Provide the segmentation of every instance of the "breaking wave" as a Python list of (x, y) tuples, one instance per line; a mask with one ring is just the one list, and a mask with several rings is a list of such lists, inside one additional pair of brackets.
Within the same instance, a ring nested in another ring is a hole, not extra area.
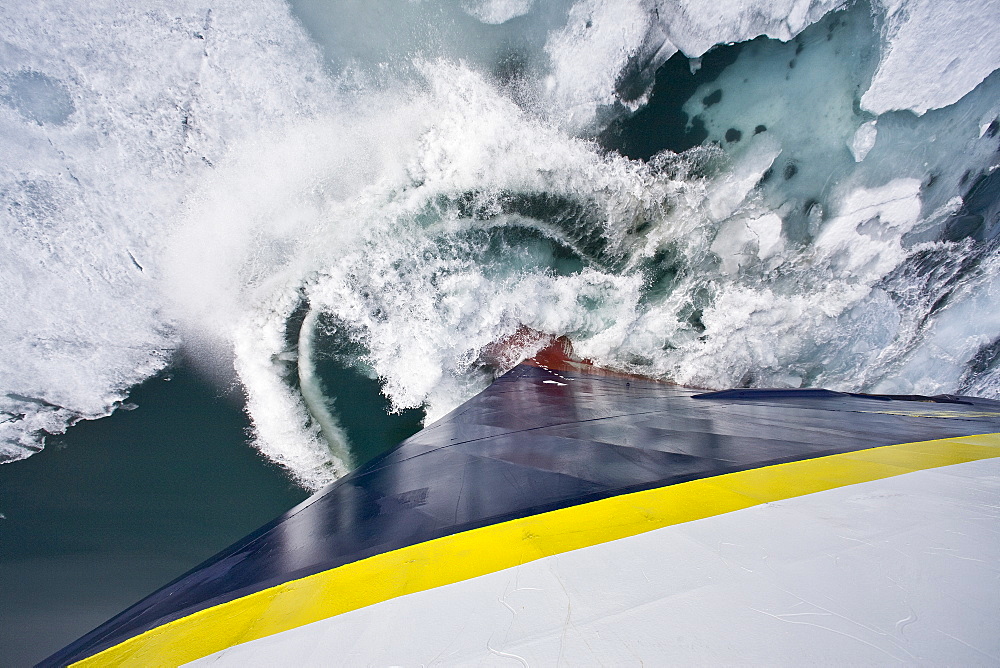
[[(572, 340), (577, 351), (603, 364), (694, 386), (819, 386), (855, 391), (1000, 396), (998, 230), (1000, 78), (988, 8), (951, 7), (948, 21), (972, 27), (974, 54), (940, 36), (941, 3), (773, 3), (720, 5), (711, 15), (697, 3), (403, 2), (391, 16), (342, 13), (314, 0), (296, 0), (291, 7), (267, 2), (202, 10), (183, 4), (124, 16), (123, 44), (106, 42), (109, 7), (73, 8), (35, 45), (31, 26), (51, 16), (1, 16), (13, 39), (0, 43), (0, 140), (12, 158), (1, 172), (5, 227), (0, 276), (5, 294), (18, 295), (0, 332), (11, 359), (0, 374), (3, 458), (18, 459), (41, 447), (43, 435), (112, 411), (130, 387), (163, 367), (181, 342), (227, 351), (246, 392), (258, 449), (312, 489), (350, 470), (354, 451), (337, 419), (336, 393), (319, 371), (318, 359), (333, 358), (379, 381), (394, 410), (423, 407), (430, 422), (482, 389), (501, 368), (485, 352), (525, 327)], [(666, 113), (687, 121), (665, 135)]]

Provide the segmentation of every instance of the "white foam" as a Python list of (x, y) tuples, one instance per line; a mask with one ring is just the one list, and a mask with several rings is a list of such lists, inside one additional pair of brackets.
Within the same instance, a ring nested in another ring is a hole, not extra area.
[[(501, 216), (485, 225), (432, 213), (439, 198), (479, 192), (483, 207), (495, 206), (500, 193), (544, 193), (593, 198), (595, 207), (647, 207), (659, 197), (647, 170), (619, 158), (601, 158), (590, 144), (576, 140), (531, 119), (473, 71), (439, 62), (424, 66), (429, 85), (424, 92), (383, 99), (383, 109), (360, 117), (351, 110), (248, 148), (242, 158), (223, 165), (191, 207), (185, 233), (177, 237), (171, 259), (174, 290), (188, 318), (235, 337), (239, 375), (246, 386), (262, 451), (294, 469), (312, 487), (320, 483), (307, 452), (321, 452), (305, 409), (282, 383), (284, 342), (278, 331), (301, 292), (315, 310), (334, 319), (369, 351), (364, 361), (383, 382), (383, 390), (397, 409), (425, 405), (431, 421), (481, 389), (489, 379), (474, 372), (482, 349), (525, 325), (556, 334), (571, 333), (583, 340), (607, 333), (640, 299), (642, 279), (589, 269), (564, 277), (543, 269), (494, 274), (496, 268), (477, 264), (480, 248), (461, 238), (469, 230), (540, 222)], [(564, 238), (565, 233), (550, 228), (542, 233)], [(616, 219), (605, 235), (614, 239)]]
[(1000, 398), (1000, 387), (995, 370), (982, 378), (970, 379), (966, 377), (969, 363), (980, 349), (1000, 339), (1000, 313), (995, 307), (1000, 297), (1000, 265), (995, 255), (977, 272), (963, 281), (944, 309), (934, 320), (914, 348), (908, 352), (900, 366), (875, 386), (875, 392), (932, 395), (943, 393), (954, 393), (959, 388), (974, 395)]
[(465, 10), (483, 22), (489, 24), (500, 24), (526, 14), (531, 11), (536, 0), (466, 0), (461, 4)]
[(347, 464), (337, 456), (331, 445), (343, 447), (343, 443), (324, 439), (324, 425), (328, 439), (335, 434), (329, 421), (325, 425), (308, 410), (307, 400), (293, 391), (285, 377), (288, 372), (281, 354), (286, 348), (284, 339), (286, 322), (296, 304), (294, 290), (275, 293), (274, 299), (259, 305), (255, 312), (248, 314), (232, 332), (235, 356), (235, 367), (246, 389), (247, 409), (255, 428), (255, 446), (267, 457), (286, 468), (300, 484), (308, 489), (319, 489), (347, 472)]
[[(304, 404), (311, 418), (318, 425), (331, 458), (341, 465), (330, 468), (331, 477), (353, 468), (353, 460), (350, 443), (346, 433), (341, 427), (338, 418), (329, 406), (330, 396), (325, 390), (322, 378), (317, 374), (316, 363), (317, 353), (314, 343), (316, 337), (319, 318), (319, 312), (310, 309), (302, 322), (295, 353), (299, 389)], [(321, 478), (311, 482), (313, 486), (318, 487), (333, 481)]]
[[(600, 127), (611, 109), (642, 104), (642, 85), (625, 92), (624, 79), (646, 75), (677, 47), (697, 56), (713, 44), (767, 34), (788, 41), (840, 2), (673, 4), (637, 2), (477, 3), (479, 21), (456, 3), (411, 3), (365, 30), (373, 15), (297, 0), (296, 10), (327, 50), (334, 81), (283, 4), (262, 1), (250, 7), (222, 4), (209, 13), (186, 3), (125, 15), (115, 42), (104, 33), (110, 5), (66, 5), (63, 17), (0, 14), (8, 36), (0, 46), (0, 107), (0, 145), (8, 159), (0, 176), (7, 235), (0, 236), (0, 288), (23, 298), (0, 325), (0, 340), (12, 353), (0, 375), (7, 454), (18, 456), (38, 447), (37, 429), (59, 431), (74, 419), (106, 414), (131, 386), (164, 366), (180, 331), (220, 339), (233, 351), (260, 449), (309, 488), (320, 487), (348, 469), (350, 454), (313, 365), (315, 326), (320, 313), (365, 351), (362, 359), (396, 409), (424, 406), (431, 422), (486, 385), (483, 352), (524, 325), (572, 339), (579, 352), (600, 362), (700, 386), (958, 387), (961, 368), (993, 334), (995, 322), (962, 330), (964, 320), (994, 297), (992, 264), (939, 315), (930, 311), (948, 280), (918, 275), (911, 257), (927, 250), (959, 265), (971, 246), (937, 241), (949, 215), (960, 209), (964, 173), (980, 174), (994, 163), (995, 142), (987, 131), (1000, 110), (995, 75), (950, 107), (923, 115), (882, 114), (875, 142), (871, 115), (853, 105), (875, 68), (863, 55), (878, 46), (869, 15), (857, 6), (838, 16), (838, 28), (795, 44), (756, 42), (684, 107), (703, 119), (713, 146), (633, 163), (574, 136)], [(930, 383), (915, 377), (926, 352), (954, 341), (951, 363), (931, 364)], [(288, 339), (287, 320), (303, 301), (311, 308), (296, 344)], [(966, 384), (988, 394), (999, 391), (985, 375)], [(509, 365), (536, 351), (537, 340), (510, 354)], [(525, 61), (504, 70), (508, 47)], [(724, 90), (719, 104), (703, 102), (716, 87)], [(434, 16), (447, 16), (437, 30), (425, 31)], [(567, 248), (580, 266), (565, 270)]]
[(130, 387), (164, 367), (178, 341), (160, 311), (155, 282), (159, 239), (175, 216), (184, 193), (224, 151), (227, 143), (307, 109), (306, 90), (318, 102), (320, 67), (312, 48), (280, 2), (261, 1), (253, 4), (222, 2), (209, 11), (196, 2), (147, 3), (141, 11), (123, 11), (112, 3), (50, 3), (41, 8), (0, 8), (0, 152), (6, 157), (0, 169), (0, 190), (7, 205), (0, 212), (5, 233), (0, 240), (0, 291), (17, 297), (7, 306), (0, 334), (6, 362), (0, 370), (0, 408), (8, 417), (0, 426), (0, 459), (19, 458), (40, 447), (44, 433), (61, 433), (71, 421), (108, 414)]

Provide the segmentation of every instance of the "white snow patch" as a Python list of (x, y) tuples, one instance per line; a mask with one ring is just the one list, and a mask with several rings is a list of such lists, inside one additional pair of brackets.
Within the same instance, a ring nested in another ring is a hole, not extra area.
[(790, 40), (807, 27), (831, 11), (841, 8), (847, 4), (846, 0), (752, 0), (709, 2), (701, 0), (655, 0), (656, 13), (668, 39), (688, 57), (699, 57), (718, 44), (728, 44), (750, 40), (761, 35), (785, 41)]
[(1000, 65), (1000, 0), (985, 0), (975, 3), (964, 0), (879, 0), (878, 4), (885, 15), (882, 59), (870, 86), (861, 99), (862, 108), (876, 114), (907, 109), (921, 115), (930, 109), (941, 108), (954, 103), (972, 90)]
[(781, 145), (771, 134), (760, 134), (752, 138), (746, 152), (739, 157), (730, 170), (717, 178), (710, 191), (708, 209), (713, 220), (719, 221), (731, 216), (752, 191), (763, 175), (771, 166), (782, 150)]
[(529, 13), (535, 3), (535, 0), (466, 0), (461, 4), (467, 12), (484, 23), (491, 24), (501, 24), (512, 19)]
[(208, 10), (202, 2), (181, 0), (174, 2), (148, 2), (138, 9), (107, 2), (58, 2), (0, 8), (0, 195), (5, 205), (0, 210), (0, 292), (9, 297), (0, 326), (4, 363), (0, 368), (0, 460), (21, 458), (40, 448), (45, 433), (62, 433), (73, 420), (105, 416), (123, 399), (128, 389), (164, 367), (178, 341), (159, 305), (159, 243), (178, 218), (183, 197), (224, 153), (228, 144), (271, 124), (279, 124), (325, 104), (324, 76), (317, 51), (280, 1), (262, 0), (249, 3), (223, 0)]
[(920, 181), (916, 179), (896, 179), (883, 186), (874, 188), (856, 188), (841, 198), (833, 218), (826, 223), (814, 245), (820, 254), (828, 258), (841, 272), (871, 278), (884, 275), (901, 262), (905, 255), (900, 239), (919, 221), (921, 210)]
[(864, 123), (857, 129), (849, 145), (855, 162), (862, 162), (867, 155), (875, 145), (877, 138), (877, 120), (872, 120)]
[[(638, 55), (644, 46), (655, 54), (650, 67), (654, 69), (677, 50), (663, 41), (643, 0), (581, 0), (571, 8), (566, 26), (561, 30), (551, 33), (544, 48), (551, 62), (551, 70), (544, 82), (545, 94), (552, 108), (551, 114), (556, 121), (572, 130), (585, 128), (593, 122), (598, 108), (616, 103), (615, 88), (620, 74), (630, 60)], [(654, 36), (648, 35), (653, 27)]]

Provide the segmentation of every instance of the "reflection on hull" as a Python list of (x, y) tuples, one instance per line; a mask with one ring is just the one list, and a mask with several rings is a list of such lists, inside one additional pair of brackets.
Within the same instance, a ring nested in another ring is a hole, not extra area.
[[(811, 390), (747, 390), (707, 393), (607, 371), (573, 359), (558, 342), (512, 370), (475, 398), (69, 646), (42, 664), (175, 665), (198, 659), (262, 664), (535, 662), (768, 661), (978, 660), (996, 649), (999, 634), (983, 622), (997, 603), (997, 542), (977, 538), (995, 531), (1000, 421), (1000, 402), (962, 397), (882, 397)], [(957, 612), (939, 590), (970, 592)], [(936, 624), (940, 634), (902, 628)]]

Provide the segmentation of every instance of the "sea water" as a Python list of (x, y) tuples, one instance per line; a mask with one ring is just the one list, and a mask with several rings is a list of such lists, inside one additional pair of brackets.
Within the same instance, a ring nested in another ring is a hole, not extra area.
[[(524, 327), (571, 339), (578, 352), (608, 366), (698, 387), (824, 387), (853, 391), (1000, 396), (1000, 272), (997, 242), (1000, 189), (1000, 51), (997, 2), (904, 0), (720, 3), (629, 1), (446, 0), (326, 3), (313, 0), (198, 3), (186, 0), (124, 8), (111, 2), (37, 4), (0, 7), (0, 221), (0, 294), (5, 295), (0, 374), (0, 511), (53, 536), (84, 519), (30, 511), (35, 499), (59, 499), (68, 484), (57, 472), (70, 451), (94, 480), (101, 480), (99, 458), (162, 457), (172, 433), (154, 422), (117, 451), (105, 452), (87, 434), (94, 424), (118, 424), (163, 401), (168, 422), (207, 431), (224, 423), (253, 457), (240, 469), (208, 438), (190, 458), (164, 458), (164, 475), (203, 466), (233, 470), (233, 478), (177, 482), (213, 494), (237, 486), (255, 521), (293, 501), (272, 476), (285, 475), (302, 489), (316, 490), (463, 402), (532, 350), (528, 345), (500, 364), (485, 351)], [(161, 373), (191, 374), (195, 409), (170, 393), (129, 395), (139, 383), (164, 383)], [(248, 432), (210, 399), (236, 391)], [(32, 557), (4, 556), (4, 569), (46, 569), (42, 548)], [(145, 491), (136, 483), (118, 498), (126, 508)], [(217, 533), (227, 541), (249, 527), (233, 522)], [(63, 544), (50, 554), (101, 553)], [(109, 507), (94, 506), (86, 521), (101, 522)], [(188, 536), (199, 535), (191, 519), (178, 519)]]
[(45, 450), (29, 459), (0, 468), (0, 644), (4, 666), (32, 665), (303, 499), (307, 494), (288, 479), (276, 465), (268, 463), (246, 445), (246, 431), (250, 426), (238, 394), (221, 392), (180, 358), (169, 373), (147, 381), (131, 392), (130, 402), (106, 419), (81, 423), (62, 436), (50, 437)]

